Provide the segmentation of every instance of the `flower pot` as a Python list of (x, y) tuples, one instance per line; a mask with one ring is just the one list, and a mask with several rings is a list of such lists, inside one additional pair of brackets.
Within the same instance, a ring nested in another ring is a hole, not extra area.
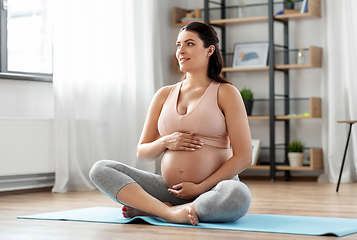
[(288, 9), (294, 9), (295, 5), (294, 7), (294, 3), (285, 3), (285, 7), (283, 8)]
[(246, 110), (248, 116), (251, 116), (252, 112), (253, 102), (253, 100), (244, 100), (243, 99)]
[(288, 154), (288, 158), (290, 166), (293, 167), (299, 167), (303, 166), (304, 154), (303, 152), (289, 152)]

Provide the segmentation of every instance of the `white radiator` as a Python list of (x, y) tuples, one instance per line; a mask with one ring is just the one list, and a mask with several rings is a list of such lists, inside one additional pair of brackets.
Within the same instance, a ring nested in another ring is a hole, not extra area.
[(43, 187), (53, 186), (54, 180), (55, 165), (54, 160), (54, 124), (52, 119), (0, 119), (0, 191), (7, 191)]

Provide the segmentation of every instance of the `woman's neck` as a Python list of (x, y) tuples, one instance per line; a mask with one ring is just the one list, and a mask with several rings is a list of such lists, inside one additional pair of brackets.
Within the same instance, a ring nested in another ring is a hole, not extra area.
[(186, 73), (186, 77), (185, 80), (186, 84), (187, 84), (192, 87), (197, 87), (208, 86), (211, 82), (211, 81), (208, 77), (206, 71), (205, 73), (201, 72), (197, 72), (199, 73)]

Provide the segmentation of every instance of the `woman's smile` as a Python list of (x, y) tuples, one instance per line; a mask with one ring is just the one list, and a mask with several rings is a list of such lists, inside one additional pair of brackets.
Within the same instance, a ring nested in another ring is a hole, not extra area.
[(185, 58), (181, 57), (180, 59), (179, 57), (179, 60), (181, 64), (191, 59), (189, 58)]

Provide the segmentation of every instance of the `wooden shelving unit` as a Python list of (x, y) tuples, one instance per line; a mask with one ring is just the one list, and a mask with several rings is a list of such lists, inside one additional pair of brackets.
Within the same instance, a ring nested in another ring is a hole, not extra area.
[[(309, 46), (309, 62), (306, 64), (299, 64), (279, 65), (275, 65), (275, 69), (279, 70), (296, 69), (317, 68), (321, 68), (322, 64), (322, 48), (314, 46)], [(224, 72), (237, 72), (258, 71), (267, 71), (269, 70), (269, 66), (264, 66), (266, 67), (247, 67), (241, 68), (225, 67), (221, 70)], [(173, 62), (173, 68), (175, 73), (182, 73), (181, 71), (177, 70), (178, 63), (176, 57), (174, 57)]]
[(312, 68), (321, 68), (322, 64), (322, 48), (320, 47), (313, 46), (309, 46), (309, 62), (306, 64), (297, 64), (281, 65), (277, 65), (276, 64), (275, 69), (281, 70), (288, 69), (293, 69)]
[(312, 0), (308, 1), (308, 12), (306, 13), (299, 13), (295, 14), (281, 15), (275, 16), (276, 19), (287, 21), (304, 19), (321, 18), (321, 5), (320, 0)]
[[(284, 21), (303, 20), (315, 18), (321, 18), (321, 11), (320, 0), (312, 0), (308, 2), (308, 7), (309, 11), (306, 13), (299, 13), (289, 14), (277, 15), (273, 17), (276, 19), (282, 20)], [(240, 23), (244, 24), (251, 23), (268, 22), (268, 16), (260, 16), (256, 17), (236, 18), (220, 19), (210, 20), (208, 24), (220, 26), (225, 26), (235, 24), (240, 24)], [(182, 27), (186, 24), (181, 23), (181, 19), (185, 17), (185, 15), (191, 10), (175, 7), (174, 6), (173, 13), (173, 26)]]
[(214, 25), (225, 26), (229, 25), (243, 23), (241, 24), (252, 23), (267, 22), (268, 20), (268, 16), (262, 16), (260, 17), (256, 17), (238, 18), (220, 19), (210, 21), (210, 24)]
[[(310, 157), (309, 155), (310, 162), (309, 166), (296, 167), (292, 167), (283, 165), (278, 165), (276, 166), (276, 170), (290, 171), (306, 171), (319, 170), (323, 168), (323, 164), (322, 149), (320, 148), (310, 148)], [(269, 170), (270, 166), (268, 165), (253, 165), (248, 168), (248, 169), (261, 170)]]
[(173, 10), (173, 26), (178, 27), (182, 27), (186, 24), (181, 23), (181, 19), (185, 17), (186, 13), (190, 12), (189, 11), (189, 10), (176, 7), (174, 7)]
[(264, 66), (266, 67), (252, 67), (240, 68), (226, 67), (221, 70), (224, 72), (237, 72), (254, 71), (260, 71), (269, 70), (269, 66)]
[[(309, 100), (309, 115), (304, 114), (280, 116), (275, 116), (275, 119), (279, 120), (298, 119), (304, 119), (321, 118), (321, 98), (314, 97), (310, 97)], [(271, 117), (267, 116), (248, 116), (248, 119), (253, 120), (267, 120)]]
[[(321, 118), (321, 98), (309, 97), (309, 114), (289, 115), (276, 115), (275, 110), (271, 110), (275, 104), (269, 101), (269, 105), (270, 111), (268, 116), (249, 116), (248, 120), (269, 120), (270, 134), (270, 165), (262, 165), (250, 166), (249, 169), (270, 170), (271, 181), (275, 179), (275, 171), (285, 171), (287, 179), (291, 171), (311, 171), (323, 168), (322, 152), (322, 148), (310, 148), (310, 166), (292, 167), (285, 165), (277, 165), (275, 157), (275, 121), (283, 121), (285, 124), (285, 129), (289, 129), (289, 121), (293, 119), (308, 119)], [(308, 7), (309, 11), (306, 13), (295, 13), (279, 15), (274, 15), (274, 6), (275, 2), (272, 0), (267, 0), (268, 11), (266, 16), (239, 18), (226, 18), (221, 10), (221, 19), (209, 20), (209, 9), (204, 9), (205, 19), (206, 23), (221, 28), (225, 33), (225, 27), (237, 24), (251, 24), (263, 22), (268, 23), (269, 31), (269, 48), (271, 52), (276, 53), (274, 42), (274, 37), (270, 38), (274, 33), (273, 28), (274, 22), (281, 22), (284, 26), (284, 49), (289, 49), (289, 37), (286, 30), (285, 30), (289, 21), (297, 21), (317, 18), (321, 18), (321, 0), (308, 0)], [(314, 46), (309, 46), (308, 51), (308, 63), (302, 64), (274, 64), (274, 57), (269, 58), (269, 64), (264, 67), (240, 68), (224, 67), (222, 72), (238, 72), (265, 71), (269, 71), (269, 86), (274, 86), (274, 71), (278, 70), (285, 72), (284, 80), (284, 84), (288, 84), (289, 80), (289, 70), (298, 69), (321, 68), (322, 64), (322, 48)], [(182, 27), (186, 25), (180, 22), (190, 10), (175, 7), (173, 10), (173, 26)], [(275, 98), (274, 87), (269, 87), (269, 99)], [(173, 66), (176, 73), (182, 73), (177, 67), (178, 63), (175, 57)], [(287, 134), (285, 130), (285, 144), (290, 137), (290, 129)], [(290, 99), (289, 91), (284, 90), (285, 99)], [(221, 0), (222, 8), (225, 9), (225, 0)], [(287, 62), (287, 54), (284, 54), (284, 62)], [(205, 6), (209, 6), (208, 0), (205, 0)], [(220, 40), (225, 43), (225, 37)], [(290, 113), (285, 107), (285, 112)], [(287, 159), (284, 163), (287, 164)], [(284, 148), (286, 154), (286, 149)]]

